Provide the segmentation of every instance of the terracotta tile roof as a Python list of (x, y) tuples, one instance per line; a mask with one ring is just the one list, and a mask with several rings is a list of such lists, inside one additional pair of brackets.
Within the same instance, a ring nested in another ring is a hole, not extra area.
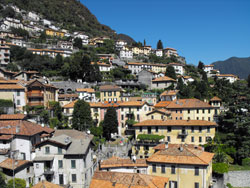
[(205, 67), (214, 67), (214, 65), (212, 64), (210, 65), (205, 65)]
[(151, 156), (147, 159), (147, 162), (157, 163), (174, 164), (180, 164), (199, 165), (205, 165), (207, 166), (212, 161), (214, 154), (212, 153), (206, 152), (202, 150), (186, 146), (187, 145), (176, 145), (163, 150), (161, 150), (157, 152)]
[(63, 187), (52, 183), (44, 180), (40, 182), (33, 186), (32, 188), (63, 188)]
[(13, 136), (11, 135), (1, 135), (0, 138), (0, 140), (8, 140), (12, 139)]
[(113, 85), (102, 85), (104, 86), (100, 86), (99, 90), (102, 91), (121, 91), (122, 90), (119, 86)]
[(0, 80), (0, 84), (16, 84), (20, 81), (18, 80), (7, 80), (3, 79), (5, 80)]
[[(152, 148), (155, 150), (165, 150), (166, 148), (166, 144), (168, 148), (176, 147), (180, 147), (180, 144), (167, 144), (163, 143), (158, 145)], [(192, 149), (193, 148), (200, 149), (198, 150), (202, 150), (204, 149), (200, 146), (197, 146), (193, 144), (187, 144), (189, 145), (184, 145), (187, 147)]]
[(30, 161), (24, 160), (15, 160), (14, 163), (14, 169), (13, 166), (13, 159), (7, 158), (7, 159), (3, 161), (0, 163), (0, 167), (3, 168), (11, 170), (15, 169), (14, 170), (22, 166), (30, 163)]
[(212, 106), (207, 103), (202, 101), (198, 99), (180, 99), (173, 101), (167, 106), (165, 107), (168, 109), (191, 109), (191, 108), (193, 109), (202, 108), (200, 109), (205, 108), (213, 108)]
[(62, 99), (60, 98), (78, 98), (78, 94), (73, 94), (75, 93), (71, 94), (60, 94), (59, 93), (58, 98)]
[(130, 159), (128, 158), (124, 159), (126, 158), (121, 158), (114, 156), (110, 158), (101, 162), (101, 168), (108, 168), (125, 167), (147, 167), (148, 165), (146, 164), (146, 160), (144, 159), (137, 159), (135, 163)]
[(220, 77), (231, 77), (238, 78), (236, 75), (230, 74), (219, 74), (215, 76)]
[(63, 108), (74, 108), (75, 103), (79, 100), (76, 100), (71, 102), (70, 103), (63, 106)]
[(164, 120), (166, 121), (160, 120), (146, 120), (132, 125), (136, 127), (141, 126), (216, 126), (218, 125), (214, 122), (202, 120)]
[(219, 97), (215, 96), (211, 99), (209, 100), (211, 101), (222, 101)]
[[(97, 65), (100, 66), (111, 67), (111, 65), (109, 64), (98, 62), (97, 61)], [(91, 62), (92, 65), (96, 64), (94, 63), (96, 62)]]
[(5, 90), (9, 89), (18, 90), (24, 90), (25, 88), (23, 86), (15, 84), (0, 84), (0, 90)]
[(163, 50), (170, 50), (177, 51), (177, 50), (173, 48), (168, 47)]
[(172, 101), (161, 101), (159, 102), (155, 105), (153, 106), (156, 108), (164, 108), (168, 106)]
[(91, 88), (78, 88), (77, 87), (76, 92), (84, 92), (91, 93), (95, 93), (95, 90)]
[(26, 118), (26, 115), (24, 114), (1, 114), (0, 117), (0, 121), (3, 120), (22, 120)]
[(96, 188), (100, 187), (111, 188), (165, 188), (165, 186), (168, 182), (169, 178), (162, 177), (143, 174), (137, 173), (130, 173), (112, 172), (96, 171), (92, 179), (90, 186), (90, 188)]
[(116, 108), (120, 106), (121, 101), (117, 101), (117, 102), (112, 101), (110, 102), (106, 101), (102, 103), (97, 103), (99, 104), (97, 105), (101, 104), (102, 109), (103, 108), (114, 107)]
[(166, 109), (156, 109), (152, 111), (145, 115), (151, 115), (149, 114), (157, 113), (157, 112), (165, 115), (169, 115), (172, 113), (168, 110)]
[(180, 91), (178, 90), (166, 90), (168, 91), (164, 91), (163, 94), (162, 92), (160, 96), (169, 96), (178, 95), (176, 94)]
[[(17, 120), (13, 121), (0, 121), (0, 127), (6, 127), (6, 128), (2, 129), (0, 129), (0, 134), (5, 135), (13, 135), (11, 134), (17, 135), (21, 135), (30, 136), (41, 133), (48, 133), (50, 134), (54, 132), (54, 130), (50, 128), (46, 127), (43, 127), (37, 124), (23, 120)], [(19, 132), (16, 132), (17, 127), (19, 127)], [(7, 128), (8, 125), (11, 128)]]
[(154, 82), (164, 82), (168, 81), (175, 82), (177, 81), (167, 76), (163, 76), (165, 77), (160, 77), (156, 78), (153, 80), (151, 81)]
[(130, 107), (139, 106), (140, 107), (144, 105), (145, 104), (147, 104), (147, 102), (143, 101), (128, 101), (124, 102), (121, 102), (120, 105), (122, 107)]
[[(142, 101), (142, 97), (128, 97), (128, 101)], [(125, 96), (124, 98), (126, 98)]]
[(185, 65), (178, 63), (173, 63), (175, 62), (167, 64), (169, 67), (169, 65), (172, 66), (185, 66)]

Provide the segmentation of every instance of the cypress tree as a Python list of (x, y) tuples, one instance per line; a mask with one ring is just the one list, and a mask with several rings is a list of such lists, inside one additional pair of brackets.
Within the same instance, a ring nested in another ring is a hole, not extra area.
[(163, 49), (163, 45), (161, 40), (159, 40), (157, 44), (157, 49)]
[(112, 139), (111, 138), (111, 133), (117, 133), (118, 131), (118, 121), (116, 111), (114, 107), (109, 107), (107, 110), (107, 111), (104, 118), (103, 125), (103, 136), (108, 140)]
[(174, 67), (172, 66), (168, 66), (166, 69), (165, 76), (167, 76), (176, 80), (177, 78)]

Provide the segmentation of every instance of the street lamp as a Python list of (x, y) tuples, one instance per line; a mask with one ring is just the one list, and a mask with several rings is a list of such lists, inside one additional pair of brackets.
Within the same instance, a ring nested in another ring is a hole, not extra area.
[[(19, 150), (13, 150), (13, 144), (14, 135), (13, 130), (11, 133), (12, 137), (10, 150), (11, 150), (13, 151), (10, 151), (10, 157), (12, 157), (12, 162), (13, 178), (12, 176), (13, 180), (13, 188), (15, 188), (15, 180), (14, 182), (15, 176), (14, 168), (15, 162), (15, 153), (19, 152)], [(9, 125), (6, 126), (2, 127), (0, 127), (0, 129), (10, 129), (13, 127)], [(14, 126), (16, 129), (16, 133), (19, 133), (20, 131), (20, 126)]]

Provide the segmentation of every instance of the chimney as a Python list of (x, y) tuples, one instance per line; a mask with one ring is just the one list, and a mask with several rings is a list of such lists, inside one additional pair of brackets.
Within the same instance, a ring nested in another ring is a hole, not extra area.
[(168, 142), (166, 142), (165, 145), (165, 149), (168, 149)]

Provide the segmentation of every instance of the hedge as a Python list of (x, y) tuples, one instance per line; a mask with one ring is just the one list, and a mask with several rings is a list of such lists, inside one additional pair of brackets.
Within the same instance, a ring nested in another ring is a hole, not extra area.
[(213, 163), (212, 167), (212, 171), (215, 173), (219, 174), (223, 174), (228, 172), (228, 168), (229, 168), (228, 164), (224, 163)]
[(137, 136), (137, 140), (138, 139), (141, 141), (154, 141), (158, 142), (160, 140), (165, 138), (165, 136), (161, 135), (162, 136), (158, 135), (144, 134), (140, 134)]
[(13, 107), (13, 102), (10, 100), (8, 100), (0, 99), (0, 107)]

